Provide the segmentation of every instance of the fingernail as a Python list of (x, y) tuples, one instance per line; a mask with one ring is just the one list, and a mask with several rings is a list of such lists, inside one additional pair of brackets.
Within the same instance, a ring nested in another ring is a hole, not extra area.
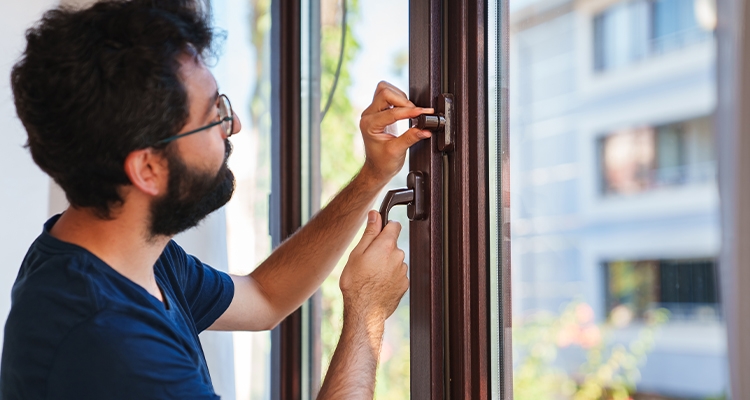
[(431, 136), (431, 132), (423, 130), (418, 133), (418, 136), (423, 139), (428, 138)]
[(369, 213), (368, 211), (368, 223), (374, 223), (376, 219), (376, 216), (374, 211), (370, 211)]
[(434, 108), (424, 108), (422, 109), (424, 113), (434, 113)]

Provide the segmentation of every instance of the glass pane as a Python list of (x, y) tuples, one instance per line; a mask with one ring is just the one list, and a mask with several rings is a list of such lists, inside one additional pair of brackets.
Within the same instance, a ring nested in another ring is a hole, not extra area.
[[(688, 399), (726, 398), (728, 381), (725, 323), (721, 313), (717, 266), (720, 238), (712, 120), (716, 104), (714, 27), (716, 15), (711, 1), (657, 0), (579, 1), (555, 8), (537, 0), (510, 0), (510, 160), (514, 399)], [(503, 111), (491, 100), (499, 83), (490, 79), (490, 127)], [(490, 73), (503, 56), (490, 49)]]
[[(347, 23), (348, 27), (343, 64), (331, 105), (321, 124), (321, 147), (322, 205), (326, 204), (358, 171), (364, 160), (364, 147), (358, 127), (360, 114), (371, 102), (377, 83), (381, 80), (389, 81), (406, 92), (408, 88), (408, 3), (401, 1), (358, 2), (349, 0), (347, 4)], [(404, 399), (409, 397), (409, 306), (408, 291), (395, 313), (386, 323), (385, 334), (377, 375), (376, 399)], [(340, 53), (342, 8), (340, 0), (321, 0), (321, 108), (325, 107), (333, 82)], [(343, 302), (338, 284), (340, 274), (348, 258), (348, 253), (362, 236), (360, 232), (329, 278), (323, 284), (321, 335), (322, 347), (323, 377), (326, 371), (340, 334), (343, 312)], [(396, 207), (390, 215), (391, 219), (399, 221), (403, 227), (399, 240), (399, 247), (405, 251), (408, 261), (408, 221), (404, 207)], [(408, 169), (404, 168), (387, 189), (405, 186)], [(406, 125), (400, 125), (398, 131), (406, 131)], [(382, 197), (372, 207), (378, 207)]]
[[(228, 31), (226, 50), (223, 57), (227, 58), (231, 83), (221, 88), (231, 99), (233, 108), (241, 119), (243, 127), (242, 132), (232, 137), (233, 154), (229, 162), (236, 179), (236, 192), (226, 208), (229, 269), (233, 274), (248, 274), (271, 253), (271, 238), (269, 232), (269, 199), (271, 179), (270, 158), (270, 47), (270, 0), (232, 0), (227, 6), (232, 8), (236, 17), (229, 20), (221, 27)], [(270, 331), (258, 332), (233, 332), (236, 400), (259, 400), (270, 399)]]

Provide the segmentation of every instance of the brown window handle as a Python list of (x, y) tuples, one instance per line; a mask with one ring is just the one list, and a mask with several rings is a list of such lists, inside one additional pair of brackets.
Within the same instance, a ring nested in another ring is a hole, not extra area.
[(407, 187), (390, 190), (386, 195), (381, 206), (380, 211), (383, 229), (388, 224), (388, 213), (393, 206), (403, 204), (407, 204), (407, 215), (410, 220), (421, 220), (426, 217), (425, 184), (424, 173), (417, 171), (409, 172), (407, 179)]

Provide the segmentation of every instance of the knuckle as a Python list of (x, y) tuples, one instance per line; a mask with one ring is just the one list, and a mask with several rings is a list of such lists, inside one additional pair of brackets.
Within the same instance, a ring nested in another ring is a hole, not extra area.
[(397, 245), (395, 240), (387, 240), (385, 243), (385, 248), (388, 253), (391, 253), (395, 249)]

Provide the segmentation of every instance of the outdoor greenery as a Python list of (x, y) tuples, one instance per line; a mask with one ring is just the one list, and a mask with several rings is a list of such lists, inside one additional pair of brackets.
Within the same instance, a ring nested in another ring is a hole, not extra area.
[[(346, 93), (351, 85), (351, 78), (348, 67), (359, 49), (359, 45), (351, 31), (351, 25), (357, 18), (357, 3), (350, 1), (348, 5), (347, 16), (348, 23), (344, 58), (336, 89), (329, 109), (321, 123), (321, 145), (322, 207), (358, 172), (363, 160), (357, 158), (354, 151), (354, 143), (359, 137), (358, 122), (354, 108)], [(342, 326), (343, 310), (343, 300), (338, 284), (340, 275), (347, 260), (346, 255), (339, 262), (332, 273), (324, 282), (321, 288), (322, 294), (322, 311), (321, 332), (323, 375), (324, 376), (338, 341)], [(321, 108), (325, 107), (325, 103), (332, 88), (340, 52), (341, 25), (323, 23), (321, 30)], [(335, 20), (340, 21), (340, 9), (338, 9)], [(336, 2), (328, 1), (328, 6), (335, 6)], [(351, 245), (346, 254), (352, 249)]]
[[(321, 124), (321, 170), (323, 185), (322, 201), (323, 205), (354, 177), (364, 161), (362, 142), (358, 126), (361, 110), (355, 110), (348, 95), (352, 82), (350, 71), (351, 62), (357, 55), (360, 45), (351, 28), (359, 19), (359, 8), (357, 0), (347, 0), (347, 30), (344, 59), (335, 93), (329, 110)], [(386, 332), (377, 373), (376, 398), (385, 399), (409, 399), (409, 317), (408, 300), (404, 300), (386, 324)], [(338, 283), (341, 272), (348, 258), (348, 253), (358, 241), (359, 233), (351, 246), (322, 287), (322, 302), (323, 308), (321, 332), (323, 371), (325, 373), (338, 341), (342, 326), (343, 302)], [(337, 11), (334, 18), (324, 14), (321, 32), (321, 109), (324, 105), (332, 87), (340, 52), (341, 28), (341, 0), (324, 0), (323, 13), (332, 8)], [(394, 68), (401, 69), (408, 61), (408, 57), (402, 56), (394, 62)]]
[[(663, 309), (651, 310), (644, 314), (644, 324), (635, 337), (628, 345), (610, 342), (610, 335), (615, 328), (630, 321), (617, 321), (617, 313), (605, 325), (594, 324), (594, 312), (587, 303), (573, 302), (564, 308), (560, 316), (544, 312), (536, 313), (522, 320), (514, 321), (513, 335), (514, 359), (520, 362), (514, 368), (514, 399), (521, 400), (557, 399), (592, 400), (630, 400), (640, 378), (639, 367), (645, 362), (647, 353), (652, 349), (656, 332), (668, 320), (669, 312)], [(585, 357), (585, 362), (573, 371), (565, 369), (558, 360), (558, 355), (564, 349), (581, 352)]]

